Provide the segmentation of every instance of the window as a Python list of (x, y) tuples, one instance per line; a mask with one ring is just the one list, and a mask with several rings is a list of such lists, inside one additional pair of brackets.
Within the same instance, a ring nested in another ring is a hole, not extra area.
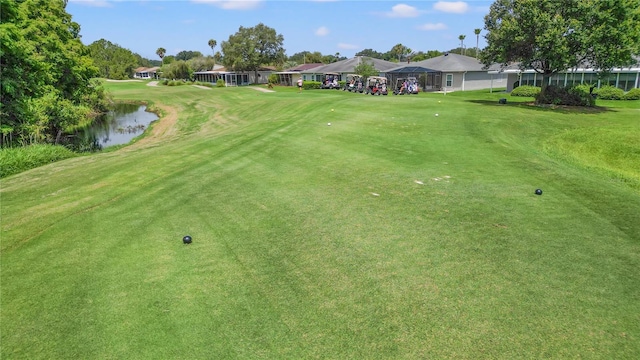
[(446, 87), (452, 87), (453, 85), (453, 74), (446, 74)]

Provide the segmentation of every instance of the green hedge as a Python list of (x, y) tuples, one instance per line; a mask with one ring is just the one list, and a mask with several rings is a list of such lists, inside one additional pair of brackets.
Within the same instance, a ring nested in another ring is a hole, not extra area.
[(313, 81), (303, 81), (303, 89), (307, 90), (312, 89), (320, 89), (321, 87), (321, 82)]
[(566, 105), (571, 106), (586, 106), (590, 107), (595, 106), (595, 98), (591, 93), (591, 87), (587, 85), (580, 85), (573, 87), (562, 87), (550, 85), (546, 87), (544, 94), (543, 92), (539, 93), (536, 97), (536, 103), (541, 104)]
[(77, 156), (79, 155), (62, 146), (39, 144), (22, 147), (0, 149), (0, 178), (15, 174), (44, 165), (68, 158)]
[(608, 85), (604, 85), (595, 91), (599, 99), (608, 100), (619, 100), (624, 99), (625, 95), (624, 91), (614, 86)]
[(633, 89), (632, 89), (624, 95), (624, 99), (627, 100), (640, 100), (640, 88), (635, 88)]
[(541, 89), (540, 87), (531, 86), (527, 85), (522, 85), (512, 90), (511, 95), (511, 96), (526, 97), (535, 97), (540, 93)]
[(225, 85), (225, 83), (223, 79), (218, 79), (216, 83), (216, 86), (219, 87), (224, 87)]

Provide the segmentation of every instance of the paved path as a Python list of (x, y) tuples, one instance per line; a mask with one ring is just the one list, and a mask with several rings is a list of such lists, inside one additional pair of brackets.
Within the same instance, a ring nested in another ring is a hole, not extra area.
[(152, 81), (148, 83), (147, 82), (147, 86), (157, 86), (158, 82), (159, 81)]
[(263, 92), (273, 92), (275, 91), (266, 88), (255, 86), (249, 86), (249, 88), (255, 89), (255, 90)]
[(209, 90), (212, 88), (204, 86), (200, 85), (192, 85), (195, 87), (203, 89)]

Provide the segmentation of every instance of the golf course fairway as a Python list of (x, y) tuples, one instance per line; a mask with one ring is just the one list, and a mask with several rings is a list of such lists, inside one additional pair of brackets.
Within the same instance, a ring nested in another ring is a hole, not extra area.
[[(512, 98), (506, 93), (483, 91), (397, 96), (368, 96), (340, 91), (282, 88), (269, 93), (246, 87), (205, 89), (192, 86), (147, 86), (145, 82), (104, 83), (117, 101), (144, 102), (162, 115), (141, 139), (118, 149), (72, 158), (0, 179), (1, 251), (0, 338), (2, 359), (466, 359), (569, 358), (631, 359), (640, 358), (640, 101), (599, 101), (596, 109), (536, 107), (530, 98)], [(182, 244), (188, 234), (193, 243)]]

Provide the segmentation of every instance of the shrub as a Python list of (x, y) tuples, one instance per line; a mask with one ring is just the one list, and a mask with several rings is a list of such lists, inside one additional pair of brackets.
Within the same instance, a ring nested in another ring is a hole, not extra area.
[(321, 83), (322, 82), (312, 81), (303, 81), (303, 89), (307, 90), (312, 89), (320, 89)]
[(341, 88), (344, 88), (346, 85), (346, 81), (339, 81), (338, 83)]
[(523, 85), (516, 88), (512, 90), (511, 95), (511, 96), (528, 97), (535, 97), (540, 93), (541, 89), (540, 87), (531, 86), (527, 85)]
[(77, 156), (77, 154), (62, 146), (38, 144), (16, 148), (8, 148), (0, 150), (0, 178), (15, 174), (44, 165), (50, 163), (68, 158)]
[(167, 79), (165, 79), (161, 81), (161, 84), (164, 85), (168, 85), (169, 80)]
[(635, 88), (633, 89), (632, 89), (624, 95), (624, 99), (627, 100), (640, 100), (640, 88)]
[(590, 91), (590, 86), (584, 85), (573, 87), (566, 87), (550, 86), (552, 85), (546, 87), (544, 93), (539, 93), (536, 97), (536, 103), (541, 104), (566, 105), (571, 106), (595, 106), (595, 100)]
[(225, 83), (223, 79), (218, 79), (216, 83), (216, 86), (219, 87), (224, 87), (225, 85)]
[(608, 85), (604, 85), (604, 86), (597, 90), (597, 94), (598, 98), (606, 100), (620, 100), (624, 98), (625, 96), (624, 91), (614, 86)]
[(271, 84), (277, 84), (278, 82), (278, 75), (273, 73), (269, 75), (268, 79), (268, 83)]

